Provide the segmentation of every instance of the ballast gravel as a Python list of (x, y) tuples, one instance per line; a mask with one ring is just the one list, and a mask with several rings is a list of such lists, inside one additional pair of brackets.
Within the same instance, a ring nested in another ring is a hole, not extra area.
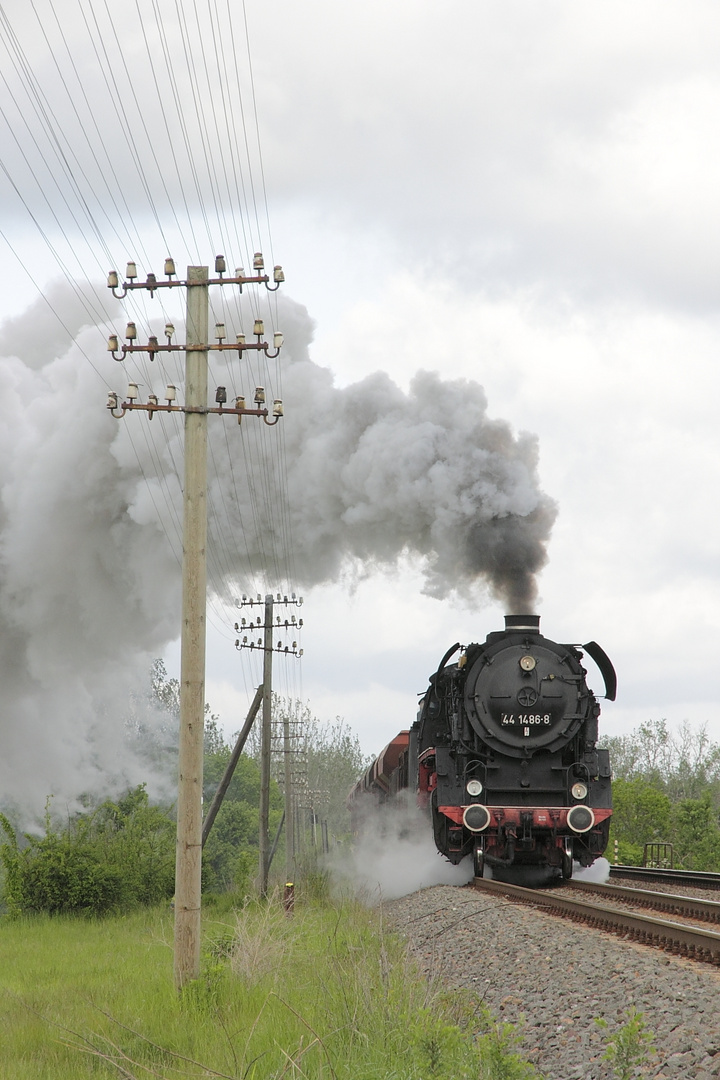
[[(482, 895), (467, 887), (435, 886), (384, 904), (385, 918), (408, 942), (423, 972), (439, 975), (449, 987), (473, 989), (497, 1018), (517, 1024), (521, 1039), (517, 1049), (548, 1080), (610, 1080), (614, 1071), (602, 1058), (609, 1036), (626, 1022), (628, 1010), (641, 1011), (656, 1048), (639, 1075), (657, 1080), (713, 1080), (720, 1077), (720, 973), (716, 967), (686, 960), (494, 896)], [(609, 1023), (603, 1032), (594, 1021), (599, 1016)]]

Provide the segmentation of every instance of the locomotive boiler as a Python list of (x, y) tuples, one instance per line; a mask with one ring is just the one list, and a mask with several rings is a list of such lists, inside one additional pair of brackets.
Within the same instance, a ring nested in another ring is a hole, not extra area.
[(604, 682), (606, 699), (615, 699), (616, 675), (607, 654), (593, 641), (581, 646), (557, 643), (541, 635), (538, 616), (506, 616), (504, 631), (490, 633), (483, 644), (454, 645), (443, 658), (420, 702), (417, 720), (408, 731), (401, 732), (375, 760), (353, 790), (349, 802), (356, 816), (368, 795), (385, 804), (407, 788), (420, 808), (429, 814), (437, 848), (453, 864), (472, 854), (477, 877), (490, 865), (495, 876), (521, 878), (532, 874), (531, 867), (543, 868), (550, 875), (571, 877), (574, 860), (587, 867), (606, 850), (611, 812), (611, 771), (608, 750), (598, 747), (599, 702), (587, 683), (582, 649), (596, 662)]

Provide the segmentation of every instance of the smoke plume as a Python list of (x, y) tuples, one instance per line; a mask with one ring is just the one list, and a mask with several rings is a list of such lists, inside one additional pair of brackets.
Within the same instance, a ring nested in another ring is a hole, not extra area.
[[(293, 564), (296, 577), (305, 586), (336, 580), (349, 564), (363, 573), (375, 566), (391, 566), (406, 551), (423, 561), (427, 593), (440, 599), (454, 593), (470, 602), (480, 581), (515, 614), (533, 611), (536, 594), (535, 574), (545, 563), (547, 542), (555, 515), (555, 504), (538, 489), (536, 438), (526, 434), (514, 435), (508, 423), (488, 418), (485, 390), (474, 381), (442, 379), (436, 372), (417, 372), (406, 394), (382, 371), (341, 389), (334, 385), (332, 372), (313, 363), (307, 352), (313, 326), (304, 309), (286, 301), (281, 321), (291, 344), (283, 377)], [(261, 510), (260, 525), (248, 538), (250, 561), (259, 561), (262, 552), (253, 546), (274, 533), (268, 514)], [(273, 469), (274, 449), (263, 430), (252, 429), (253, 453)], [(248, 491), (232, 507), (237, 527), (253, 515)], [(289, 554), (276, 534), (274, 553), (283, 568)], [(219, 446), (222, 434), (215, 430), (212, 435)]]
[[(0, 791), (5, 799), (37, 805), (50, 790), (72, 795), (105, 787), (110, 776), (127, 783), (146, 778), (122, 740), (128, 693), (144, 681), (151, 659), (178, 635), (179, 615), (182, 426), (178, 418), (130, 414), (118, 423), (103, 406), (107, 387), (124, 393), (128, 377), (142, 383), (141, 399), (153, 390), (162, 400), (166, 381), (177, 383), (182, 401), (181, 370), (163, 362), (117, 365), (104, 349), (107, 333), (119, 327), (87, 316), (88, 306), (58, 285), (51, 294), (52, 307), (63, 314), (62, 331), (43, 302), (0, 328), (0, 611), (2, 703), (0, 718)], [(284, 399), (286, 416), (275, 429), (255, 421), (212, 418), (210, 425), (210, 587), (226, 599), (260, 578), (272, 587), (283, 577), (305, 587), (390, 566), (408, 552), (422, 563), (427, 591), (438, 598), (455, 593), (470, 603), (484, 585), (515, 611), (533, 609), (535, 571), (542, 565), (555, 508), (538, 486), (536, 441), (487, 416), (487, 401), (481, 385), (420, 371), (406, 393), (380, 372), (342, 389), (308, 355), (313, 326), (304, 308), (285, 299), (278, 319), (286, 338), (280, 374), (214, 358), (211, 378), (252, 396), (252, 376)]]

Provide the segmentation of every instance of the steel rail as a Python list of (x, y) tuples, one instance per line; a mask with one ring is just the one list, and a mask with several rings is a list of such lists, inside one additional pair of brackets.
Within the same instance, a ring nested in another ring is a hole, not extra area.
[(627, 902), (634, 905), (711, 922), (720, 922), (720, 902), (682, 895), (651, 891), (629, 887), (583, 881), (577, 879), (565, 882), (565, 887), (569, 886), (574, 890), (593, 893)]
[(720, 877), (718, 873), (661, 868), (628, 866), (614, 864), (610, 866), (610, 878), (620, 877), (641, 880), (659, 880), (708, 889), (720, 889)]
[(564, 896), (558, 891), (548, 891), (529, 889), (493, 880), (474, 878), (474, 886), (478, 891), (503, 896), (579, 922), (647, 944), (662, 948), (666, 951), (698, 960), (720, 965), (720, 933), (625, 911)]

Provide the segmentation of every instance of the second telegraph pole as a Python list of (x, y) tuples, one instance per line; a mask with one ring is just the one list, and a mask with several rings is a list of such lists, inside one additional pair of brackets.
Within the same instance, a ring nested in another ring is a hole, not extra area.
[[(281, 622), (279, 615), (274, 621), (274, 602), (272, 594), (266, 594), (264, 601), (263, 637), (249, 642), (247, 634), (236, 641), (236, 649), (263, 650), (263, 675), (261, 757), (261, 775), (259, 827), (259, 890), (262, 896), (267, 895), (270, 864), (277, 844), (271, 845), (269, 832), (270, 788), (272, 765), (272, 675), (273, 653), (301, 657), (303, 653), (295, 639), (283, 646), (282, 642), (275, 643), (274, 630), (292, 634), (302, 629), (303, 620), (296, 621), (294, 615)], [(288, 715), (285, 709), (284, 745), (285, 757), (285, 809), (284, 822), (286, 838), (286, 869), (292, 866), (293, 839), (290, 830), (293, 822)], [(253, 617), (248, 627), (246, 618), (242, 618), (242, 625), (235, 623), (235, 629), (254, 633), (260, 629), (261, 624), (259, 616), (256, 622)], [(303, 600), (293, 593), (291, 598), (277, 594), (277, 603), (284, 605), (302, 605)], [(263, 603), (259, 594), (255, 600), (244, 596), (238, 606), (245, 607)]]

